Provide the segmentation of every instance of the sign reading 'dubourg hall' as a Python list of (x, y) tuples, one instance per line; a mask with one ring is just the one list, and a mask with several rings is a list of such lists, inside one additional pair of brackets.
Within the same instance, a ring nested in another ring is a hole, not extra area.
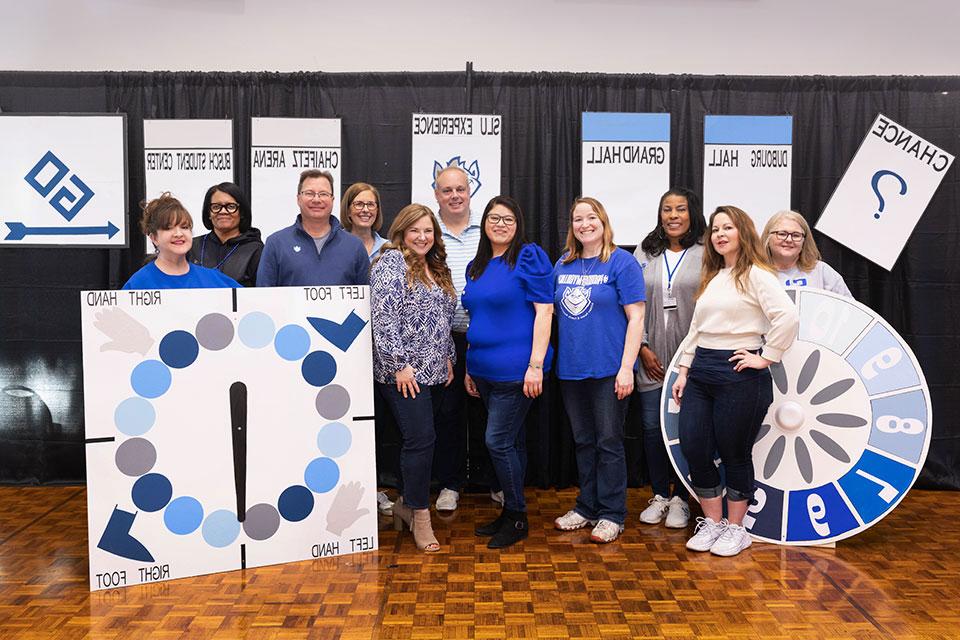
[(603, 203), (615, 232), (615, 241), (621, 245), (637, 245), (658, 224), (658, 200), (669, 187), (669, 165), (670, 115), (666, 113), (610, 113), (584, 112), (582, 116), (582, 194), (596, 198)]
[(759, 233), (770, 218), (779, 211), (790, 208), (791, 199), (792, 145), (792, 116), (713, 116), (707, 115), (704, 122), (704, 213), (707, 219), (718, 206), (733, 205), (745, 211), (753, 220)]
[(890, 271), (955, 157), (883, 115), (879, 113), (816, 224), (815, 228)]

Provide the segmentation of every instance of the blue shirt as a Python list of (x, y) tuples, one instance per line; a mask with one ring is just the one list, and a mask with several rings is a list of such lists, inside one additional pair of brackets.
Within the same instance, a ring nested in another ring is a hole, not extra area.
[(373, 246), (371, 251), (369, 255), (369, 259), (371, 263), (380, 253), (380, 249), (383, 245), (387, 243), (387, 240), (374, 231), (372, 234), (373, 242)]
[(132, 275), (121, 289), (128, 290), (183, 289), (218, 288), (239, 288), (241, 285), (228, 276), (217, 270), (190, 263), (188, 273), (181, 275), (169, 275), (163, 272), (152, 261)]
[(341, 227), (336, 216), (330, 216), (331, 228), (321, 251), (317, 251), (315, 240), (303, 228), (299, 214), (294, 224), (272, 234), (266, 241), (259, 264), (256, 281), (257, 286), (367, 285), (369, 281), (370, 260), (362, 241)]
[(556, 374), (559, 379), (574, 380), (615, 376), (620, 369), (626, 335), (627, 319), (623, 306), (645, 301), (645, 288), (642, 271), (634, 256), (617, 247), (605, 264), (597, 258), (577, 259), (567, 265), (558, 260), (554, 270), (556, 316), (558, 321), (558, 345)]
[[(523, 381), (531, 356), (535, 314), (533, 303), (553, 303), (552, 267), (545, 252), (536, 244), (525, 244), (519, 253), (515, 267), (510, 269), (501, 256), (491, 259), (481, 276), (473, 281), (466, 275), (466, 286), (460, 300), (470, 317), (467, 339), (466, 366), (470, 375), (494, 381)], [(548, 347), (543, 364), (544, 371), (549, 370), (552, 360), (552, 347)]]

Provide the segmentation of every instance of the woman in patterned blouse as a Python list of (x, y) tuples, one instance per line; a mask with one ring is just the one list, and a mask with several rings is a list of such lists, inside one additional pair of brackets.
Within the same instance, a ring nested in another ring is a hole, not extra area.
[(431, 552), (439, 551), (439, 544), (432, 531), (429, 509), (429, 487), (435, 439), (434, 420), (441, 403), (444, 388), (452, 382), (455, 353), (450, 328), (457, 300), (438, 223), (431, 210), (422, 204), (412, 204), (400, 210), (390, 229), (389, 242), (372, 265), (370, 277), (374, 347), (374, 376), (378, 390), (391, 408), (402, 435), (401, 460), (402, 496), (393, 507), (395, 526), (400, 527), (404, 521), (411, 530), (418, 549)]

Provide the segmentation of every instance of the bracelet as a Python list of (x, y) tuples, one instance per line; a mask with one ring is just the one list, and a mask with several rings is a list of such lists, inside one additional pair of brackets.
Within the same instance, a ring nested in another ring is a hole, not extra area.
[(543, 368), (542, 364), (539, 365), (532, 362), (529, 362), (527, 367), (536, 370), (542, 370)]

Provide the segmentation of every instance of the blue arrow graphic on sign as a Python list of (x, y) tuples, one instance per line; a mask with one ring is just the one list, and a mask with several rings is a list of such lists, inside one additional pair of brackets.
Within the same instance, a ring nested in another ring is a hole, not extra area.
[(112, 223), (108, 221), (105, 226), (93, 227), (27, 227), (24, 223), (18, 222), (5, 222), (10, 230), (4, 240), (21, 240), (28, 235), (107, 235), (108, 238), (112, 238), (120, 229)]

